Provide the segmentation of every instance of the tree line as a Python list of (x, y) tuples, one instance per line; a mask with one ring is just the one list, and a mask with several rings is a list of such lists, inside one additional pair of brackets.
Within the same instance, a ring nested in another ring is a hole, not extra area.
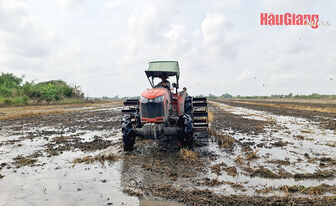
[(84, 93), (80, 89), (80, 87), (76, 85), (72, 86), (61, 80), (54, 80), (36, 83), (33, 81), (24, 81), (24, 77), (18, 77), (11, 73), (1, 73), (0, 78), (0, 106), (9, 105), (18, 105), (37, 104), (63, 102), (73, 102), (81, 100), (84, 100)]

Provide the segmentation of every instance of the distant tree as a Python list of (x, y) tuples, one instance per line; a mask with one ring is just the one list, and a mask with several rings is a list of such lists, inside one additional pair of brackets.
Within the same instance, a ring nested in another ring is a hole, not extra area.
[(232, 98), (233, 96), (231, 94), (227, 93), (223, 94), (219, 97), (224, 98)]
[(218, 97), (217, 96), (210, 93), (209, 94), (208, 98), (213, 99), (217, 99)]
[(23, 80), (24, 79), (14, 76), (14, 74), (10, 73), (1, 73), (0, 78), (0, 85), (8, 88), (18, 88), (22, 82)]

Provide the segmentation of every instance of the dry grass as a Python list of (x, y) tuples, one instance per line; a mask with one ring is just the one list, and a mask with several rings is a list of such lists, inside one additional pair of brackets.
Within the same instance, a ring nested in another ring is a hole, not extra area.
[(311, 134), (314, 133), (313, 131), (309, 130), (301, 130), (301, 133)]
[(113, 154), (106, 155), (102, 154), (103, 155), (91, 156), (86, 156), (82, 158), (76, 158), (73, 162), (74, 164), (79, 163), (84, 163), (88, 164), (99, 161), (99, 162), (103, 164), (106, 161), (112, 162), (117, 160), (117, 157)]
[(234, 146), (235, 140), (232, 136), (225, 134), (216, 132), (214, 129), (210, 128), (209, 130), (209, 134), (214, 137), (215, 137), (215, 138), (217, 142), (220, 147), (228, 148), (232, 148)]
[(285, 185), (279, 187), (278, 189), (284, 192), (289, 193), (299, 193), (313, 195), (319, 195), (323, 194), (327, 192), (331, 193), (335, 193), (336, 189), (336, 186), (332, 186), (325, 184), (320, 184), (322, 185), (307, 187), (300, 185), (287, 186)]
[(313, 187), (309, 187), (308, 190), (305, 190), (309, 193), (308, 194), (312, 195), (316, 195), (323, 194), (324, 193), (323, 188), (324, 187), (319, 186), (315, 186)]
[(304, 140), (304, 136), (300, 135), (294, 135), (294, 137), (300, 140)]
[(336, 186), (332, 186), (324, 184), (320, 184), (322, 185), (307, 187), (300, 185), (293, 185), (291, 186), (283, 185), (277, 188), (272, 187), (268, 187), (260, 190), (256, 190), (256, 192), (264, 194), (269, 193), (276, 189), (282, 191), (286, 193), (298, 193), (312, 195), (319, 195), (323, 194), (327, 192), (331, 193), (335, 193), (336, 187)]
[[(336, 99), (334, 98), (269, 98), (265, 99), (253, 99), (253, 101), (258, 102), (278, 102), (283, 103), (281, 102), (292, 103), (307, 103), (324, 104), (334, 104), (336, 103)], [(241, 100), (245, 100), (247, 99), (243, 99)]]
[(287, 166), (291, 164), (289, 160), (289, 159), (282, 160), (278, 159), (274, 159), (276, 160), (271, 160), (265, 161), (268, 163), (280, 165), (286, 165)]
[(296, 185), (290, 186), (282, 185), (284, 186), (279, 186), (281, 187), (277, 188), (284, 192), (288, 193), (289, 192), (299, 192), (305, 190), (305, 187), (304, 186)]
[(13, 159), (15, 161), (14, 164), (15, 164), (17, 168), (21, 168), (20, 167), (29, 165), (31, 166), (38, 161), (36, 160), (38, 159), (35, 159), (31, 157), (27, 156), (28, 157), (18, 156)]
[(61, 105), (55, 105), (33, 106), (28, 106), (12, 107), (8, 107), (0, 108), (0, 120), (12, 119), (16, 119), (30, 117), (47, 115), (54, 114), (59, 114), (72, 112), (77, 111), (87, 111), (102, 108), (101, 105), (105, 105), (104, 108), (111, 108), (116, 107), (121, 105), (121, 101), (114, 101), (116, 102), (100, 103), (92, 103), (81, 104)]
[[(135, 191), (130, 189), (124, 189), (123, 192), (126, 193), (131, 196), (136, 196), (140, 197), (144, 195), (140, 192)], [(151, 205), (153, 204), (148, 204)]]
[(269, 169), (267, 168), (261, 168), (254, 170), (252, 168), (250, 175), (250, 176), (254, 177), (257, 176), (265, 178), (279, 178), (279, 176), (275, 173)]
[(335, 176), (335, 172), (331, 170), (319, 170), (313, 173), (298, 173), (294, 174), (294, 178), (300, 179), (315, 178), (330, 178)]
[(213, 113), (210, 111), (208, 111), (208, 120), (210, 123), (213, 122)]
[(69, 140), (70, 139), (72, 138), (69, 136), (60, 136), (58, 137), (54, 137), (52, 140), (52, 142), (59, 143), (65, 142)]
[(256, 159), (260, 157), (256, 154), (260, 151), (258, 149), (250, 153), (247, 153), (246, 155), (246, 159), (249, 160)]
[(332, 142), (332, 143), (323, 144), (331, 147), (336, 147), (336, 142)]
[(269, 186), (271, 187), (267, 187), (262, 189), (256, 189), (255, 191), (260, 194), (266, 194), (272, 192), (273, 192), (274, 188), (275, 187)]
[(217, 141), (219, 145), (219, 146), (227, 148), (231, 148), (234, 144), (235, 140), (233, 137), (226, 134), (218, 134), (217, 137)]
[(234, 182), (228, 181), (219, 181), (218, 179), (214, 179), (204, 178), (203, 186), (204, 185), (213, 187), (225, 184), (229, 185), (236, 190), (246, 191), (246, 188), (242, 185)]
[(217, 175), (217, 176), (221, 175), (221, 169), (220, 165), (217, 164), (210, 167), (211, 168), (211, 172)]
[(290, 104), (278, 104), (253, 102), (239, 101), (234, 101), (236, 102), (246, 104), (256, 105), (263, 106), (273, 107), (285, 109), (306, 110), (304, 111), (314, 111), (321, 112), (332, 113), (336, 114), (336, 108), (332, 107), (319, 107), (309, 106)]
[(184, 148), (183, 147), (180, 151), (180, 153), (183, 159), (188, 161), (189, 162), (194, 162), (198, 160), (198, 155), (195, 151)]
[(244, 162), (243, 158), (239, 157), (241, 156), (239, 154), (234, 160), (236, 163), (241, 164)]
[(237, 175), (237, 171), (236, 167), (232, 166), (232, 167), (223, 168), (223, 170), (227, 172), (228, 175), (235, 176)]

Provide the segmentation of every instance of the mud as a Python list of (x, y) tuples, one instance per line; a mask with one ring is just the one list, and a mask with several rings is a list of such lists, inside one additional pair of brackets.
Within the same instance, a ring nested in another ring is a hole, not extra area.
[[(317, 123), (318, 123), (327, 129), (336, 130), (336, 113), (333, 111), (336, 111), (336, 104), (329, 104), (331, 103), (326, 104), (322, 103), (296, 102), (270, 101), (242, 100), (237, 101), (231, 100), (216, 100), (217, 102), (221, 102), (231, 106), (247, 108), (260, 111), (266, 111), (276, 115), (283, 115), (288, 116), (305, 118)], [(294, 109), (282, 106), (283, 105), (289, 105), (294, 106), (301, 105), (300, 109)], [(330, 111), (334, 112), (321, 112), (319, 111)], [(256, 104), (249, 104), (251, 103), (258, 103)], [(304, 110), (306, 106), (307, 110)]]
[(230, 129), (233, 131), (229, 134), (233, 134), (237, 132), (241, 133), (252, 134), (257, 134), (262, 133), (264, 132), (264, 128), (267, 124), (271, 124), (268, 122), (252, 119), (247, 119), (243, 117), (240, 115), (230, 113), (215, 106), (211, 107), (213, 108), (212, 112), (214, 117), (213, 121), (212, 128), (217, 131), (221, 131)]
[(276, 113), (267, 107), (262, 110), (247, 106), (224, 102), (212, 102), (209, 111), (213, 116), (209, 133), (196, 133), (197, 145), (193, 150), (180, 149), (174, 139), (170, 137), (162, 141), (137, 139), (134, 152), (123, 152), (120, 131), (120, 104), (103, 104), (92, 108), (80, 107), (66, 113), (46, 114), (0, 121), (0, 205), (82, 204), (87, 205), (334, 205), (336, 198), (335, 182), (336, 156), (334, 149), (336, 135), (334, 131), (326, 129), (322, 119), (302, 118), (303, 116)]

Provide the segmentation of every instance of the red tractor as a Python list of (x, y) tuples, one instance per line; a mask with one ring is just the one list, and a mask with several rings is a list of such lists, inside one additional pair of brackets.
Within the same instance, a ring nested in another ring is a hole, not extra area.
[[(208, 122), (207, 103), (206, 98), (193, 98), (187, 94), (185, 89), (178, 93), (179, 83), (179, 66), (177, 61), (155, 61), (149, 63), (149, 68), (145, 72), (148, 79), (153, 89), (147, 89), (141, 93), (140, 99), (129, 99), (124, 102), (124, 107), (122, 110), (122, 125), (123, 147), (125, 151), (130, 151), (134, 149), (135, 139), (138, 136), (144, 138), (162, 139), (166, 137), (176, 137), (180, 146), (191, 148), (194, 143), (194, 132), (200, 130), (207, 131), (208, 127)], [(166, 81), (166, 77), (172, 77), (176, 76), (176, 82), (172, 84), (172, 88), (170, 88), (170, 83)], [(154, 83), (154, 78), (161, 78), (163, 81), (156, 85)]]

